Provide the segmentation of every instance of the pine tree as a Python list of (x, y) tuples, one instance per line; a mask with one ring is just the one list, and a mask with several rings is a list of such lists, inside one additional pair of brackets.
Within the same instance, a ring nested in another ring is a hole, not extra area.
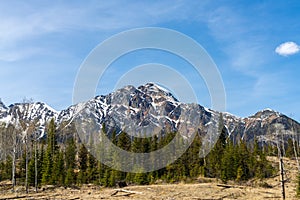
[(300, 198), (300, 172), (298, 172), (297, 181), (297, 188), (296, 189), (297, 197)]
[(74, 184), (75, 182), (75, 178), (74, 169), (69, 168), (68, 167), (66, 176), (65, 180), (65, 184), (66, 186), (70, 186)]
[(28, 166), (28, 183), (30, 186), (34, 186), (35, 180), (35, 159), (33, 158), (31, 159), (30, 160)]
[(82, 144), (79, 150), (78, 157), (79, 169), (78, 180), (77, 178), (78, 183), (82, 184), (86, 183), (87, 179), (86, 174), (88, 158), (88, 152), (85, 146)]
[(114, 187), (116, 184), (116, 170), (111, 170), (110, 173), (108, 181), (108, 186), (110, 187)]
[(196, 135), (191, 145), (188, 150), (187, 155), (183, 161), (183, 163), (189, 164), (188, 165), (188, 169), (190, 178), (191, 177), (195, 177), (199, 176), (201, 168), (201, 165), (203, 165), (203, 159), (201, 159), (199, 155), (199, 151), (201, 147), (201, 139), (198, 133)]
[(11, 169), (12, 163), (13, 161), (11, 157), (7, 157), (5, 162), (3, 164), (3, 170), (1, 170), (1, 174), (3, 179), (5, 180), (6, 179), (10, 179), (12, 174), (12, 167)]
[(117, 146), (121, 148), (126, 151), (129, 151), (131, 146), (131, 141), (129, 137), (126, 133), (122, 132), (118, 135), (117, 142)]
[(98, 167), (95, 157), (91, 154), (89, 152), (88, 157), (87, 172), (86, 171), (87, 177), (88, 184), (89, 183), (95, 183), (96, 181), (96, 179), (97, 165)]
[(37, 181), (39, 185), (42, 181), (43, 167), (45, 153), (44, 150), (44, 144), (42, 143), (41, 149), (37, 156), (38, 160), (37, 164), (38, 174)]
[(220, 116), (219, 122), (219, 126), (218, 131), (220, 132), (219, 137), (215, 145), (211, 151), (207, 156), (206, 160), (207, 162), (205, 168), (205, 175), (209, 177), (215, 177), (220, 178), (221, 176), (221, 163), (223, 155), (225, 150), (226, 144), (226, 130), (224, 126), (222, 113)]
[(225, 183), (229, 180), (235, 178), (235, 170), (236, 162), (237, 162), (234, 157), (234, 150), (235, 150), (233, 145), (232, 142), (229, 142), (229, 144), (227, 144), (221, 159), (220, 173), (220, 177), (223, 182)]
[(66, 169), (67, 173), (65, 179), (65, 183), (68, 187), (69, 186), (74, 184), (76, 180), (74, 171), (75, 169), (76, 161), (75, 163), (76, 152), (76, 148), (75, 143), (73, 138), (71, 138), (67, 143), (66, 151), (65, 153)]
[(43, 159), (42, 172), (42, 184), (48, 184), (50, 182), (52, 170), (52, 166), (53, 162), (52, 159), (52, 155), (50, 151), (48, 149), (45, 153), (45, 155)]
[(146, 173), (145, 174), (141, 168), (140, 170), (136, 170), (140, 172), (136, 173), (135, 172), (134, 181), (135, 183), (140, 185), (144, 185), (149, 184), (148, 177)]
[(52, 119), (49, 124), (48, 128), (47, 129), (47, 147), (43, 161), (42, 172), (42, 182), (43, 184), (47, 184), (51, 183), (52, 168), (53, 168), (54, 155), (56, 155), (58, 147), (57, 145), (57, 141), (55, 131), (56, 129), (54, 119)]
[(103, 175), (102, 179), (101, 177), (101, 182), (104, 187), (108, 187), (109, 185), (110, 173), (110, 171), (106, 166), (104, 170), (104, 167), (102, 168), (104, 172)]
[(241, 166), (239, 166), (237, 170), (237, 174), (236, 179), (238, 182), (242, 180), (243, 180), (244, 175), (243, 170)]
[(51, 179), (51, 183), (57, 185), (62, 185), (64, 184), (65, 174), (64, 161), (64, 157), (63, 152), (59, 151), (54, 157), (53, 162), (54, 160), (52, 174)]
[(293, 145), (293, 141), (290, 137), (287, 142), (286, 152), (285, 150), (286, 157), (287, 157), (291, 158), (295, 156), (294, 153)]
[(82, 144), (79, 150), (78, 157), (79, 169), (83, 171), (85, 171), (87, 169), (88, 159), (88, 151), (85, 146), (85, 145)]

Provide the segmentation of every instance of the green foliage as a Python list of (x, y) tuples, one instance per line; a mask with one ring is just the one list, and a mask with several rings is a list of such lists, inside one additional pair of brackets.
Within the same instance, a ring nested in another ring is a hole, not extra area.
[(4, 180), (11, 179), (12, 173), (12, 161), (11, 157), (6, 157), (8, 158), (4, 161), (0, 163), (0, 180)]
[(146, 173), (136, 173), (134, 179), (134, 183), (141, 185), (144, 185), (149, 184), (148, 177)]
[(67, 172), (65, 180), (65, 185), (68, 186), (74, 185), (75, 181), (75, 176), (74, 169), (70, 168), (69, 169), (68, 167)]
[(65, 185), (69, 186), (75, 184), (76, 179), (74, 171), (76, 166), (76, 159), (75, 161), (76, 155), (76, 146), (73, 138), (69, 139), (71, 140), (68, 140), (66, 149), (65, 154), (65, 168), (67, 172), (65, 179)]
[(92, 154), (89, 153), (88, 155), (87, 168), (86, 174), (87, 180), (88, 183), (92, 183), (98, 181), (96, 180), (97, 172), (97, 162), (95, 158)]
[[(233, 144), (232, 141), (226, 141), (225, 129), (224, 127), (219, 129), (221, 131), (219, 139), (214, 147), (211, 151), (206, 158), (206, 163), (204, 167), (204, 175), (210, 177), (214, 177), (219, 178), (225, 183), (229, 180), (244, 181), (254, 177), (257, 177), (261, 179), (269, 177), (273, 175), (275, 170), (274, 168), (266, 158), (266, 155), (263, 151), (259, 146), (257, 140), (254, 141), (254, 144), (252, 149), (242, 140), (237, 143), (238, 144)], [(222, 126), (222, 122), (220, 119), (220, 123)]]
[(47, 150), (45, 154), (43, 159), (42, 172), (42, 184), (49, 184), (50, 182), (52, 171), (52, 165), (53, 163), (52, 156), (51, 152)]
[[(221, 167), (222, 161), (223, 160), (223, 162), (227, 161), (228, 157), (226, 160), (223, 159), (222, 160), (223, 156), (225, 151), (226, 143), (226, 136), (225, 127), (223, 126), (223, 122), (221, 117), (220, 116), (220, 121), (219, 123), (221, 127), (219, 127), (220, 133), (219, 138), (214, 147), (211, 151), (206, 158), (207, 164), (206, 162), (205, 171), (205, 176), (210, 177), (215, 177), (220, 178), (221, 176)], [(225, 181), (226, 179), (226, 174), (223, 174), (222, 176)]]
[(297, 180), (297, 188), (296, 189), (297, 197), (300, 198), (300, 173), (298, 173)]
[(63, 152), (58, 152), (54, 157), (53, 162), (54, 160), (52, 174), (51, 179), (51, 183), (57, 185), (63, 185), (64, 183), (65, 175), (64, 158)]
[(88, 153), (87, 149), (86, 149), (85, 145), (81, 144), (81, 146), (79, 150), (78, 157), (79, 169), (82, 171), (86, 171), (87, 167)]
[[(47, 128), (47, 140), (45, 146), (38, 144), (38, 184), (50, 184), (71, 186), (77, 184), (95, 183), (107, 187), (115, 187), (117, 182), (122, 181), (142, 185), (162, 181), (172, 183), (174, 182), (185, 181), (189, 182), (201, 176), (214, 177), (226, 182), (230, 180), (241, 182), (254, 177), (262, 179), (269, 177), (274, 174), (274, 169), (266, 157), (267, 153), (276, 151), (276, 149), (269, 147), (264, 151), (255, 139), (253, 146), (248, 145), (242, 140), (235, 143), (229, 140), (223, 123), (222, 116), (220, 116), (219, 125), (219, 138), (212, 150), (205, 158), (199, 158), (199, 152), (201, 149), (201, 134), (196, 134), (194, 140), (185, 153), (178, 159), (164, 168), (159, 170), (147, 173), (143, 173), (143, 169), (136, 165), (137, 173), (133, 173), (121, 172), (110, 168), (97, 161), (95, 157), (89, 153), (86, 147), (82, 144), (76, 144), (73, 137), (68, 137), (67, 143), (58, 145), (55, 124), (52, 119)], [(130, 138), (127, 134), (122, 132), (118, 135), (114, 130), (110, 138), (112, 142), (122, 149), (133, 152), (140, 153), (148, 153), (159, 149), (170, 143), (170, 141), (177, 137), (175, 132), (165, 133), (159, 136), (155, 135), (151, 138), (137, 137)], [(11, 157), (4, 162), (0, 163), (0, 179), (11, 179)], [(35, 174), (35, 164), (33, 156), (29, 161), (29, 184), (34, 186)], [(24, 177), (24, 159), (19, 159), (17, 166), (17, 176), (21, 182)], [(112, 150), (110, 156), (111, 161), (117, 163), (120, 158), (116, 151)], [(158, 162), (166, 161), (161, 158), (150, 157), (153, 166)], [(187, 141), (179, 137), (179, 139), (174, 140), (178, 146), (182, 145)], [(178, 149), (174, 148), (170, 154), (170, 158)], [(292, 151), (287, 149), (287, 154), (292, 153)], [(136, 159), (132, 163), (139, 163)], [(105, 124), (102, 129), (105, 130)], [(300, 192), (300, 185), (298, 189)]]
[(42, 184), (53, 184), (52, 173), (56, 173), (52, 171), (53, 165), (54, 161), (55, 163), (54, 157), (57, 153), (58, 151), (57, 140), (55, 131), (56, 127), (55, 124), (54, 119), (52, 119), (49, 124), (47, 130), (47, 148), (44, 156), (43, 157), (42, 176)]
[(33, 158), (31, 159), (30, 160), (28, 166), (28, 183), (30, 186), (34, 186), (35, 180), (35, 159)]
[(287, 157), (291, 158), (295, 156), (294, 153), (293, 145), (293, 141), (290, 137), (287, 142), (286, 150), (285, 151), (286, 157)]
[(83, 184), (87, 182), (86, 172), (87, 168), (88, 156), (88, 152), (86, 148), (83, 144), (81, 144), (78, 155), (79, 172), (78, 176), (77, 181), (79, 184)]

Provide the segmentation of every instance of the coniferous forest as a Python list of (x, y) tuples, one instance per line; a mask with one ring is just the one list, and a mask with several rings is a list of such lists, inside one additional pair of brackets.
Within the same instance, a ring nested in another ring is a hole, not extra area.
[[(136, 184), (140, 185), (151, 184), (161, 181), (168, 183), (173, 183), (181, 181), (191, 182), (200, 176), (205, 177), (217, 178), (225, 183), (230, 180), (236, 181), (241, 183), (252, 178), (264, 179), (273, 175), (279, 171), (268, 161), (266, 156), (271, 153), (277, 153), (271, 148), (263, 148), (256, 142), (252, 145), (248, 145), (242, 141), (235, 144), (226, 137), (224, 129), (222, 129), (218, 140), (211, 152), (204, 158), (200, 158), (199, 151), (201, 148), (201, 137), (197, 134), (192, 143), (187, 150), (178, 160), (164, 168), (153, 172), (143, 173), (127, 173), (114, 170), (97, 161), (93, 155), (91, 155), (84, 145), (77, 142), (75, 137), (70, 137), (63, 143), (58, 143), (58, 135), (54, 120), (51, 120), (47, 128), (47, 138), (40, 140), (32, 140), (26, 143), (19, 143), (18, 152), (16, 149), (3, 160), (0, 164), (0, 180), (13, 180), (15, 185), (24, 185), (27, 187), (34, 186), (39, 187), (43, 185), (70, 186), (80, 185), (90, 183), (100, 185), (107, 187), (113, 187), (120, 181), (130, 184)], [(110, 139), (114, 144), (127, 151), (138, 152), (150, 152), (161, 148), (170, 142), (176, 133), (168, 133), (158, 139), (156, 135), (151, 138), (137, 138), (131, 139), (127, 134), (123, 132), (117, 135), (113, 133)]]

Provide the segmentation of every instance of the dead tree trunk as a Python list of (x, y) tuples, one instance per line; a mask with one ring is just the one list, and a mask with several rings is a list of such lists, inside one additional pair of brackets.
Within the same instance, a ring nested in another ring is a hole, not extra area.
[(13, 186), (12, 190), (15, 191), (16, 181), (16, 160), (18, 144), (18, 140), (16, 128), (16, 123), (13, 127), (12, 134), (13, 145), (12, 152), (12, 188)]
[(26, 131), (25, 135), (26, 133), (25, 138), (25, 183), (26, 193), (28, 193), (28, 136)]
[(282, 192), (282, 196), (283, 200), (285, 200), (285, 182), (284, 173), (284, 169), (283, 160), (281, 156), (280, 161), (280, 168), (281, 180)]
[(292, 136), (293, 148), (294, 154), (297, 164), (298, 169), (298, 173), (300, 173), (300, 167), (299, 162), (298, 155), (295, 142), (295, 135), (297, 134), (294, 129), (294, 124), (293, 122), (292, 129)]
[[(279, 163), (280, 175), (282, 191), (282, 199), (285, 200), (285, 183), (284, 172), (284, 168), (283, 157), (285, 153), (284, 148), (284, 142), (283, 138), (282, 131), (283, 130), (282, 125), (275, 125), (276, 130), (277, 142), (276, 141), (277, 145), (278, 153)], [(279, 136), (278, 130), (279, 131), (281, 135), (281, 139)]]
[(15, 172), (16, 174), (16, 148), (15, 144), (14, 144), (12, 156), (12, 188), (13, 186), (12, 190), (15, 191), (16, 181)]
[(35, 192), (39, 191), (36, 189), (38, 189), (37, 186), (38, 182), (37, 184), (38, 173), (37, 169), (38, 171), (37, 167), (38, 169), (37, 164), (37, 143), (36, 132), (35, 135), (35, 147), (34, 152), (35, 150), (34, 154), (35, 164)]

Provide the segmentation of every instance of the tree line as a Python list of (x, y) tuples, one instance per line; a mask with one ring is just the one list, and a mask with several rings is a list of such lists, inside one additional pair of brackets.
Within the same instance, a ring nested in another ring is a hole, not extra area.
[[(218, 140), (211, 152), (204, 158), (200, 158), (199, 153), (201, 146), (201, 136), (197, 134), (192, 143), (187, 150), (178, 160), (162, 169), (156, 171), (145, 173), (130, 173), (118, 171), (110, 168), (99, 162), (88, 150), (83, 144), (78, 143), (74, 137), (69, 137), (63, 144), (58, 142), (58, 132), (54, 120), (52, 119), (47, 128), (47, 139), (41, 140), (35, 140), (27, 145), (21, 144), (23, 150), (21, 154), (7, 154), (6, 159), (0, 162), (0, 180), (13, 179), (15, 184), (39, 187), (43, 185), (71, 186), (85, 184), (89, 183), (101, 185), (107, 187), (114, 187), (117, 182), (123, 181), (134, 184), (151, 184), (160, 181), (171, 183), (182, 181), (191, 181), (200, 176), (217, 178), (225, 182), (232, 180), (240, 182), (256, 177), (262, 179), (271, 176), (277, 171), (266, 158), (268, 152), (256, 142), (252, 145), (248, 145), (241, 140), (236, 145), (226, 137), (224, 126), (220, 131), (221, 132)], [(176, 133), (167, 133), (158, 138), (156, 135), (150, 138), (130, 138), (127, 134), (123, 132), (117, 135), (114, 131), (110, 139), (114, 144), (127, 151), (147, 153), (162, 148), (173, 139)], [(13, 160), (14, 155), (18, 159)], [(14, 173), (15, 179), (11, 178)]]

